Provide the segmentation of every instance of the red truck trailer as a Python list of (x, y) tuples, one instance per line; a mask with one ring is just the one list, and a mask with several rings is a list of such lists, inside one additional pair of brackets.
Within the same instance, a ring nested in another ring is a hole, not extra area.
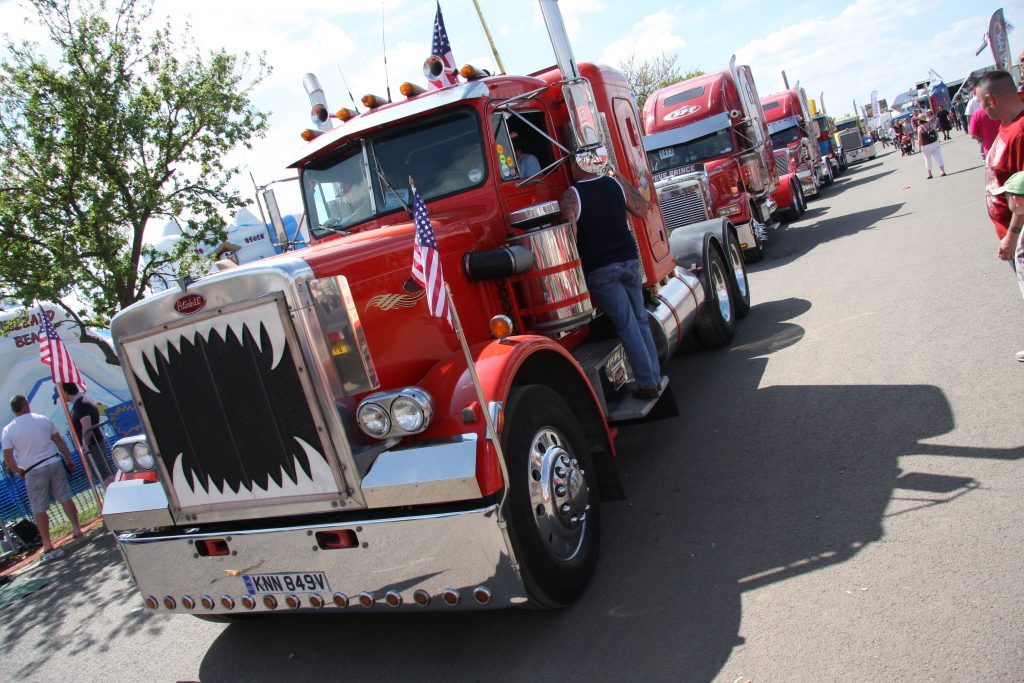
[[(560, 216), (558, 199), (570, 185), (569, 164), (607, 164), (624, 179), (652, 195), (647, 215), (630, 219), (643, 269), (645, 305), (661, 359), (667, 362), (692, 330), (706, 346), (727, 345), (751, 303), (739, 240), (729, 221), (668, 232), (662, 220), (628, 83), (607, 67), (575, 63), (555, 0), (539, 0), (559, 66), (528, 76), (487, 76), (464, 66), (460, 83), (428, 93), (403, 84), (404, 100), (388, 104), (365, 98), (371, 109), (360, 114), (340, 109), (335, 124), (315, 102), (322, 126), (295, 161), (313, 243), (311, 247), (223, 270), (146, 299), (117, 314), (111, 329), (146, 434), (115, 444), (119, 466), (128, 471), (155, 460), (156, 479), (115, 482), (108, 490), (103, 513), (148, 610), (222, 620), (257, 613), (345, 609), (443, 610), (567, 605), (583, 591), (597, 563), (603, 502), (624, 496), (615, 461), (615, 422), (643, 418), (655, 403), (630, 396), (631, 368), (618, 338), (590, 302), (571, 223)], [(424, 200), (466, 342), (463, 347), (449, 322), (428, 312), (424, 291), (410, 275), (416, 226), (409, 212), (413, 182)], [(525, 178), (516, 159), (518, 150), (536, 155), (542, 169)]]
[(797, 182), (782, 183), (776, 200), (780, 208), (786, 208), (786, 218), (793, 219), (803, 211), (798, 208), (807, 198), (818, 195), (820, 186), (832, 183), (831, 168), (821, 160), (817, 142), (819, 131), (811, 116), (805, 92), (799, 86), (762, 98), (762, 104), (767, 120), (780, 175), (786, 170), (796, 178)]
[(728, 69), (679, 82), (656, 91), (646, 101), (643, 114), (645, 136), (644, 145), (652, 171), (665, 225), (669, 230), (722, 217), (734, 224), (748, 262), (762, 260), (765, 237), (765, 227), (776, 207), (772, 197), (779, 185), (768, 129), (750, 66), (736, 65), (734, 56)]

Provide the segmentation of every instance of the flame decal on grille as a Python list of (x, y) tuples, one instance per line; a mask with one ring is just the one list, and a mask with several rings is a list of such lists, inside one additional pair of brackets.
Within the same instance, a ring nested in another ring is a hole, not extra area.
[[(217, 331), (222, 339), (226, 339), (228, 329), (232, 331), (239, 340), (244, 339), (244, 332), (247, 328), (257, 345), (261, 344), (260, 327), (267, 332), (272, 346), (273, 356), (271, 369), (276, 368), (284, 352), (286, 340), (284, 329), (279, 318), (275, 315), (261, 319), (254, 316), (252, 310), (243, 310), (228, 314), (222, 314), (199, 322), (193, 326), (184, 329), (178, 328), (166, 331), (136, 342), (125, 344), (124, 348), (135, 376), (151, 390), (159, 393), (156, 383), (149, 373), (145, 360), (149, 361), (149, 367), (157, 368), (157, 355), (162, 356), (165, 361), (170, 359), (170, 346), (180, 353), (182, 340), (186, 340), (194, 344), (199, 336), (209, 343), (211, 331)], [(261, 345), (258, 350), (263, 351)]]
[(294, 479), (282, 465), (280, 472), (281, 485), (275, 482), (273, 477), (268, 480), (266, 489), (250, 481), (248, 488), (241, 483), (235, 491), (227, 480), (219, 488), (209, 476), (205, 483), (199, 481), (199, 476), (193, 476), (190, 482), (184, 471), (182, 453), (176, 457), (172, 472), (172, 480), (180, 505), (186, 508), (197, 505), (238, 501), (252, 501), (262, 499), (336, 492), (336, 487), (331, 470), (324, 457), (314, 447), (297, 437), (293, 437), (303, 450), (307, 458), (310, 471), (308, 476), (296, 458), (294, 462)]

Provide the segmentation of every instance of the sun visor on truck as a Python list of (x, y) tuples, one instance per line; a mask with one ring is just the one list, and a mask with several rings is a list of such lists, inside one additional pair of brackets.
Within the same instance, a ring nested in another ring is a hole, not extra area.
[(685, 143), (730, 127), (732, 121), (727, 113), (723, 112), (682, 127), (646, 136), (643, 140), (645, 151), (651, 151)]
[(798, 122), (796, 116), (793, 116), (767, 123), (769, 134), (774, 134), (778, 131), (797, 126)]

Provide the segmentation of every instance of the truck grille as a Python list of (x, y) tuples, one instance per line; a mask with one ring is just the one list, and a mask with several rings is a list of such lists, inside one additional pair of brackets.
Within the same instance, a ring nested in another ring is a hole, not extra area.
[(862, 141), (860, 133), (855, 129), (850, 129), (839, 133), (840, 143), (845, 151), (852, 151), (858, 149), (862, 146)]
[(670, 232), (676, 228), (701, 222), (710, 219), (710, 214), (705, 198), (698, 181), (690, 181), (685, 183), (673, 184), (666, 187), (659, 188), (658, 193), (662, 216), (665, 226)]
[(783, 150), (779, 150), (774, 152), (777, 174), (781, 177), (790, 173), (789, 166), (789, 155), (787, 151)]
[(273, 501), (338, 491), (315, 418), (301, 382), (293, 348), (284, 329), (288, 323), (277, 301), (229, 310), (122, 344), (139, 390), (140, 405), (149, 423), (154, 448), (181, 508), (245, 501)]

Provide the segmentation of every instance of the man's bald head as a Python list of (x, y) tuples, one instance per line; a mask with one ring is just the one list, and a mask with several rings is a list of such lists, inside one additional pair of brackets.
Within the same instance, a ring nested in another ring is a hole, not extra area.
[(984, 74), (980, 79), (977, 91), (977, 97), (985, 112), (990, 118), (1006, 123), (1013, 121), (1024, 108), (1024, 104), (1019, 98), (1016, 85), (1012, 77), (1007, 71), (997, 70)]

